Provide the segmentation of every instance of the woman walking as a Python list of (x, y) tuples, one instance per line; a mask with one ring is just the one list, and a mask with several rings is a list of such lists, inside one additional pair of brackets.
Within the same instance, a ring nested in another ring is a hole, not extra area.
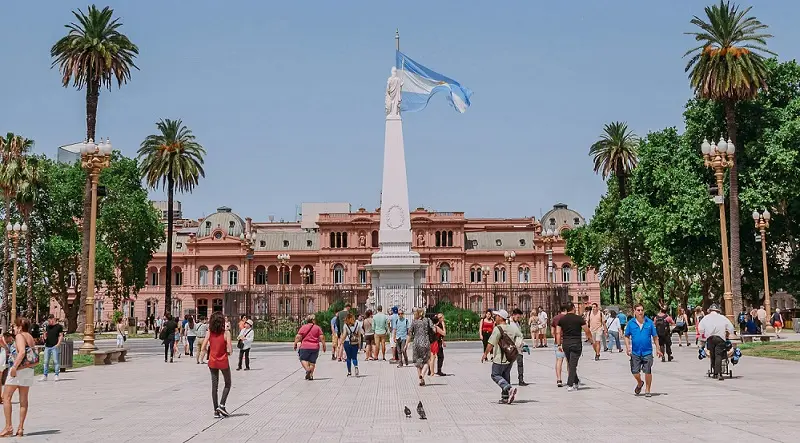
[(124, 347), (125, 338), (124, 333), (125, 325), (126, 323), (124, 319), (118, 322), (117, 321), (116, 330), (117, 334), (116, 335), (116, 348), (120, 348)]
[(492, 333), (495, 325), (491, 310), (487, 310), (485, 315), (480, 321), (479, 325), (480, 337), (482, 341), (483, 345), (483, 349), (485, 353), (488, 342), (488, 340)]
[(374, 321), (371, 310), (367, 310), (364, 316), (363, 324), (366, 359), (368, 361), (373, 360), (377, 360), (377, 351), (374, 346), (375, 336), (374, 325)]
[[(229, 413), (226, 409), (225, 404), (231, 388), (231, 372), (228, 358), (232, 353), (232, 345), (230, 332), (225, 330), (225, 318), (222, 313), (216, 312), (212, 314), (209, 324), (209, 331), (203, 344), (203, 352), (208, 355), (208, 365), (211, 374), (212, 388), (212, 398), (215, 418), (228, 417)], [(218, 402), (218, 388), (220, 371), (224, 379), (224, 388), (222, 394), (221, 401)]]
[[(700, 323), (700, 321), (704, 318), (704, 314), (703, 310), (701, 306), (697, 306), (695, 309), (694, 314), (694, 323), (696, 332), (696, 336), (695, 345), (698, 345), (698, 343), (700, 339), (700, 335), (701, 334), (697, 333), (697, 328)], [(688, 339), (688, 332), (687, 334), (687, 341)]]
[(411, 341), (413, 341), (413, 360), (418, 372), (419, 382), (419, 386), (425, 386), (425, 376), (431, 354), (431, 345), (429, 337), (429, 332), (435, 329), (430, 319), (424, 317), (424, 310), (420, 308), (414, 312), (414, 318), (410, 329)]
[(241, 370), (243, 358), (245, 362), (245, 370), (250, 370), (250, 358), (249, 356), (251, 347), (254, 340), (254, 330), (252, 329), (253, 321), (249, 319), (247, 319), (244, 324), (244, 329), (241, 330), (237, 338), (238, 341), (237, 346), (239, 353), (238, 365), (237, 370)]
[(675, 322), (676, 326), (673, 328), (672, 332), (677, 333), (678, 337), (679, 347), (683, 346), (682, 345), (681, 336), (685, 337), (686, 347), (690, 346), (688, 338), (688, 318), (685, 310), (681, 307), (679, 307), (677, 316), (675, 318)]
[(305, 379), (310, 381), (313, 380), (316, 363), (320, 350), (321, 343), (323, 353), (326, 352), (326, 344), (323, 331), (316, 323), (314, 315), (309, 315), (306, 319), (306, 324), (300, 327), (294, 341), (294, 350), (298, 351), (298, 343), (300, 344), (298, 354), (302, 367), (306, 372)]
[(352, 375), (352, 366), (355, 366), (355, 374), (357, 378), (359, 376), (358, 359), (358, 354), (361, 336), (363, 332), (359, 323), (355, 322), (355, 317), (352, 313), (348, 313), (345, 319), (345, 323), (340, 338), (340, 343), (343, 343), (343, 347), (346, 355), (347, 373), (348, 377)]
[[(0, 438), (14, 435), (20, 437), (24, 435), (24, 425), (29, 404), (29, 391), (34, 379), (34, 368), (38, 362), (38, 352), (36, 348), (34, 339), (29, 332), (30, 328), (30, 321), (24, 317), (17, 317), (14, 324), (15, 338), (14, 347), (11, 348), (11, 364), (3, 392), (3, 407), (5, 419), (5, 427), (0, 434)], [(12, 395), (19, 389), (19, 424), (16, 434), (14, 434), (12, 419)]]
[(190, 357), (194, 357), (194, 344), (197, 336), (196, 325), (193, 316), (189, 315), (187, 320), (187, 325), (185, 331), (189, 352)]

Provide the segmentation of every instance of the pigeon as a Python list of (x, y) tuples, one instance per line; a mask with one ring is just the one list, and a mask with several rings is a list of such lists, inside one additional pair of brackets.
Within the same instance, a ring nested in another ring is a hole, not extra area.
[(417, 413), (418, 413), (421, 420), (426, 420), (426, 414), (421, 401), (420, 401), (417, 406)]
[(406, 406), (404, 407), (404, 411), (406, 418), (410, 418), (412, 414), (411, 410)]

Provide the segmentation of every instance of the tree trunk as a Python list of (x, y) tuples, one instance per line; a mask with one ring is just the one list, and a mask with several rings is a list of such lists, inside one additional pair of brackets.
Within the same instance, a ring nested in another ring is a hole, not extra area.
[[(87, 174), (84, 191), (83, 212), (82, 238), (81, 273), (81, 287), (80, 294), (77, 295), (74, 303), (77, 303), (77, 310), (80, 311), (82, 306), (81, 293), (85, 298), (88, 294), (88, 288), (89, 284), (88, 277), (90, 236), (91, 210), (91, 180), (89, 174)], [(98, 80), (88, 85), (86, 91), (86, 109), (87, 139), (95, 140), (97, 110), (100, 84)]]
[(173, 225), (174, 219), (173, 215), (174, 193), (174, 179), (172, 173), (172, 166), (169, 167), (167, 180), (168, 192), (167, 219), (168, 223), (167, 230), (166, 272), (165, 295), (165, 314), (170, 312), (172, 304), (172, 261)]
[[(3, 312), (4, 319), (10, 319), (9, 312), (10, 314), (10, 286), (11, 278), (10, 245), (10, 241), (6, 233), (4, 244), (3, 280)], [(5, 196), (5, 222), (3, 226), (3, 229), (5, 233), (5, 228), (10, 222), (10, 196), (6, 191)], [(8, 327), (6, 330), (10, 330)]]
[[(29, 229), (26, 232), (25, 246), (26, 266), (26, 277), (27, 289), (26, 293), (27, 305), (27, 311), (24, 315), (30, 319), (33, 319), (36, 311), (36, 303), (33, 297), (33, 287), (34, 275), (33, 277), (34, 268), (32, 258), (32, 231), (30, 227), (30, 213), (26, 210), (23, 214), (23, 218)], [(39, 319), (38, 318), (34, 320), (38, 323)]]
[[(730, 255), (732, 302), (734, 315), (741, 312), (743, 304), (741, 286), (740, 236), (740, 227), (738, 189), (738, 162), (734, 162), (733, 166), (730, 170), (730, 189), (729, 204), (730, 212), (729, 216), (730, 224)], [(737, 127), (735, 115), (735, 102), (731, 100), (726, 100), (725, 103), (726, 124), (729, 138), (737, 149), (739, 153), (743, 152), (743, 147), (738, 145), (737, 138)]]
[[(631, 312), (633, 312), (633, 308), (635, 304), (632, 293), (631, 260), (630, 246), (627, 237), (623, 236), (621, 237), (622, 244), (624, 265), (624, 276), (625, 294), (630, 306)], [(618, 170), (616, 174), (618, 180), (620, 204), (627, 196), (626, 181), (626, 175), (624, 171)]]

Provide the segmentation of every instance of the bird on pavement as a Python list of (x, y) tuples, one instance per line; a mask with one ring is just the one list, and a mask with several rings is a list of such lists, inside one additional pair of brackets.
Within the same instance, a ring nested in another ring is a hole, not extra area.
[(426, 414), (421, 401), (420, 401), (417, 406), (417, 412), (421, 420), (426, 420)]
[(406, 418), (410, 418), (412, 414), (411, 410), (406, 406), (404, 407), (404, 411)]

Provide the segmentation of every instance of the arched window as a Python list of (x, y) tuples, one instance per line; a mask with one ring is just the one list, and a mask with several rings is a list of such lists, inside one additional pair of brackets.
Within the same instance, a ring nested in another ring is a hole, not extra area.
[(442, 283), (450, 283), (450, 272), (451, 272), (449, 264), (445, 263), (441, 264), (439, 269), (440, 281)]
[(483, 297), (479, 296), (475, 296), (470, 299), (470, 307), (473, 312), (475, 312), (483, 314), (484, 309), (483, 302)]
[(332, 232), (330, 234), (330, 248), (335, 248), (336, 246), (336, 233)]
[(182, 271), (181, 268), (177, 267), (173, 269), (173, 284), (176, 286), (181, 286), (183, 281)]
[(152, 269), (150, 272), (150, 285), (154, 286), (158, 286), (159, 282), (159, 274), (157, 269)]
[(177, 298), (173, 298), (172, 303), (171, 314), (175, 317), (181, 318), (182, 314), (182, 300), (176, 297)]
[(266, 270), (264, 266), (259, 266), (256, 268), (255, 277), (255, 284), (258, 285), (263, 285), (267, 284), (267, 277)]
[(373, 248), (378, 247), (379, 247), (379, 235), (377, 230), (373, 231), (372, 230), (371, 239), (371, 245)]
[(203, 266), (199, 269), (198, 274), (198, 279), (199, 285), (204, 286), (205, 286), (209, 284), (208, 275), (208, 269), (204, 266)]
[(343, 234), (342, 232), (342, 246), (343, 248), (347, 248), (348, 246), (348, 235), (345, 231)]
[(494, 279), (495, 283), (505, 283), (507, 279), (506, 271), (505, 267), (499, 266), (498, 266), (494, 268)]
[(497, 295), (495, 298), (495, 309), (500, 310), (507, 310), (507, 297), (506, 297), (502, 295)]
[(447, 246), (453, 247), (453, 231), (448, 231), (447, 234)]
[(470, 282), (473, 283), (478, 283), (482, 282), (482, 268), (479, 266), (473, 266), (470, 270)]
[(334, 284), (343, 284), (344, 282), (345, 271), (343, 265), (339, 264), (338, 264), (334, 266), (333, 273), (333, 278)]
[(341, 232), (337, 232), (336, 235), (336, 248), (341, 248), (342, 246), (342, 234)]
[(564, 264), (562, 267), (562, 282), (567, 283), (571, 282), (571, 268), (569, 264)]
[(442, 244), (441, 237), (441, 233), (440, 231), (436, 231), (435, 234), (435, 245), (436, 247), (440, 247)]
[(578, 282), (585, 282), (587, 281), (585, 269), (578, 269), (577, 278), (578, 278)]
[(234, 235), (235, 229), (235, 222), (230, 220), (228, 230), (228, 235)]
[(221, 267), (219, 266), (218, 266), (214, 268), (213, 283), (213, 285), (217, 286), (221, 286), (223, 283), (222, 284), (223, 279), (222, 274), (223, 272)]
[(228, 285), (237, 285), (238, 283), (238, 270), (235, 266), (231, 266), (228, 270)]
[(518, 281), (521, 283), (529, 283), (530, 281), (530, 268), (526, 266), (521, 266), (518, 271)]

